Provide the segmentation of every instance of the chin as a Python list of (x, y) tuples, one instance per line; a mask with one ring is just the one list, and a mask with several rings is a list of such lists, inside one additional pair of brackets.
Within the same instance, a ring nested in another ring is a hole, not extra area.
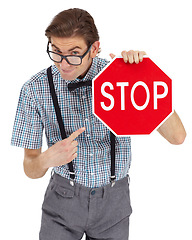
[(77, 78), (73, 78), (67, 77), (69, 78), (66, 77), (62, 79), (65, 79), (63, 80), (73, 81)]
[(76, 79), (78, 77), (74, 76), (70, 76), (69, 74), (61, 74), (61, 77), (65, 80), (72, 81)]

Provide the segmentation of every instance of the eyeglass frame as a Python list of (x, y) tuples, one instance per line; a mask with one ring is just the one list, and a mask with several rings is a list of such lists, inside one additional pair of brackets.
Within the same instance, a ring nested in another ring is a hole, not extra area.
[[(72, 65), (77, 66), (82, 64), (82, 60), (90, 51), (92, 47), (92, 44), (83, 55), (76, 55), (78, 56), (74, 55), (65, 55), (65, 56), (61, 54), (57, 53), (54, 52), (49, 50), (49, 44), (52, 43), (48, 41), (47, 48), (47, 52), (49, 56), (49, 57), (53, 62), (60, 63), (63, 61), (64, 58), (68, 64)], [(81, 59), (81, 60), (80, 64), (71, 64), (67, 58), (68, 57), (77, 57)], [(51, 58), (50, 53), (53, 53), (60, 56), (61, 57), (61, 61), (55, 61)]]

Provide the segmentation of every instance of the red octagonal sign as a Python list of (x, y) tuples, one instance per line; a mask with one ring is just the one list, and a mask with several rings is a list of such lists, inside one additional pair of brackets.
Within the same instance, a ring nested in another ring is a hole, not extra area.
[(123, 58), (116, 58), (100, 72), (93, 81), (93, 113), (116, 135), (121, 136), (141, 134), (149, 134), (160, 126), (172, 113), (172, 81), (150, 58), (145, 57), (141, 63), (137, 64), (128, 64), (124, 63)]

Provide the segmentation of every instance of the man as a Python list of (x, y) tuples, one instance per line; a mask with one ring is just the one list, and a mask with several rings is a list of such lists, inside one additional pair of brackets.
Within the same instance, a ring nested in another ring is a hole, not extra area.
[[(42, 223), (40, 233), (40, 240), (70, 240), (81, 239), (85, 232), (90, 239), (105, 239), (124, 240), (128, 239), (129, 217), (132, 211), (131, 209), (129, 193), (128, 172), (131, 160), (131, 142), (130, 137), (115, 137), (109, 131), (92, 113), (92, 102), (91, 80), (107, 65), (107, 61), (97, 57), (100, 49), (99, 35), (93, 19), (86, 11), (79, 9), (69, 9), (58, 14), (52, 21), (46, 30), (46, 35), (48, 39), (47, 51), (54, 64), (51, 68), (42, 71), (31, 78), (23, 87), (21, 91), (14, 126), (12, 141), (13, 145), (25, 148), (24, 163), (24, 170), (27, 176), (33, 179), (43, 177), (49, 168), (53, 167), (54, 171), (47, 189), (42, 209)], [(178, 116), (175, 111), (171, 116), (157, 131), (172, 144), (180, 144), (184, 141), (186, 133)], [(123, 51), (122, 56), (126, 64), (138, 63), (142, 61), (145, 52)], [(41, 152), (43, 128), (46, 135), (48, 148), (45, 152)]]

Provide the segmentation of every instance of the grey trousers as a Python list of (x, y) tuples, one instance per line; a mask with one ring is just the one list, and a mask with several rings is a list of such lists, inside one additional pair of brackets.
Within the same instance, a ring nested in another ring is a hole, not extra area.
[(85, 232), (89, 240), (128, 240), (129, 230), (129, 217), (132, 213), (132, 209), (130, 204), (129, 187), (128, 179), (127, 177), (120, 180), (111, 188), (111, 184), (98, 188), (88, 188), (76, 183), (74, 187), (70, 185), (69, 180), (66, 179), (56, 174), (54, 174), (50, 181), (50, 182), (46, 191), (44, 201), (42, 207), (42, 218), (40, 234), (39, 233), (40, 240), (81, 240)]

